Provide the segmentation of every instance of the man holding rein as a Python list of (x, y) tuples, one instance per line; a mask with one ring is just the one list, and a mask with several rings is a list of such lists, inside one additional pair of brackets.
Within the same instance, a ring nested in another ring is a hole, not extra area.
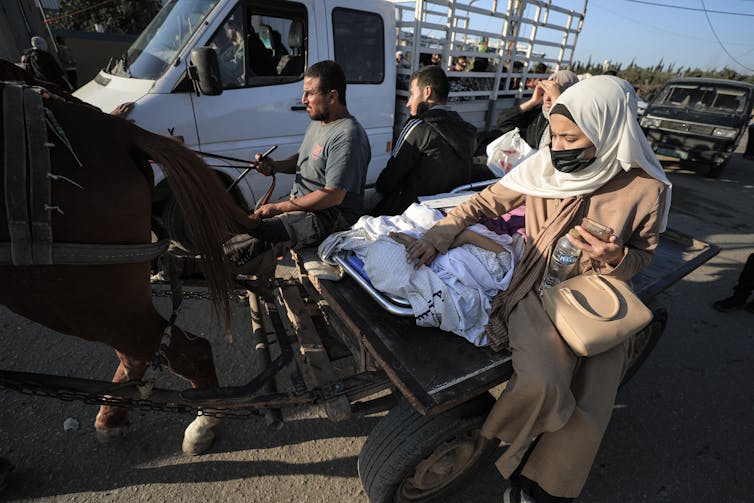
[(257, 161), (251, 163), (252, 167), (267, 177), (274, 173), (295, 174), (296, 178), (288, 200), (262, 205), (250, 217), (259, 221), (259, 228), (251, 235), (236, 236), (227, 245), (234, 253), (239, 272), (256, 273), (258, 257), (269, 249), (276, 256), (285, 249), (314, 246), (331, 233), (349, 228), (364, 213), (363, 200), (367, 169), (371, 156), (371, 150), (365, 130), (348, 111), (346, 104), (346, 78), (340, 66), (333, 61), (322, 61), (308, 68), (304, 77), (302, 101), (311, 120), (298, 153), (286, 159), (277, 161), (257, 155)]

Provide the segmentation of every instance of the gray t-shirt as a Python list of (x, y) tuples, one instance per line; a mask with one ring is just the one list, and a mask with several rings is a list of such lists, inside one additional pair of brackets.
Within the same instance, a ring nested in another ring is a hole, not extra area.
[[(366, 132), (354, 117), (350, 115), (326, 125), (319, 121), (310, 122), (298, 154), (296, 179), (291, 191), (291, 197), (301, 197), (327, 186), (348, 191), (343, 201), (337, 208), (348, 224), (352, 225), (364, 213), (363, 202), (363, 194), (368, 165), (371, 158), (371, 150)], [(337, 211), (324, 210), (320, 213), (329, 232), (337, 216)]]

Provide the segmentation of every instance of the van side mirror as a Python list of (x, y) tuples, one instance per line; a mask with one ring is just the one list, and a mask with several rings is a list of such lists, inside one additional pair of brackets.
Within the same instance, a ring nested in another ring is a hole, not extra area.
[(192, 49), (190, 58), (188, 71), (189, 77), (192, 82), (197, 95), (202, 94), (210, 96), (216, 96), (222, 94), (223, 87), (217, 54), (214, 48), (204, 46)]

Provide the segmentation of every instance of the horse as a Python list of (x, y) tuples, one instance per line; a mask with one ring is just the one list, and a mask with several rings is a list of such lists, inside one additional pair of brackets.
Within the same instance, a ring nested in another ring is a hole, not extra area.
[[(185, 220), (193, 244), (202, 259), (204, 272), (216, 310), (222, 319), (230, 324), (231, 265), (222, 245), (231, 235), (249, 232), (255, 225), (242, 208), (237, 206), (218, 178), (197, 155), (175, 140), (146, 131), (124, 119), (106, 114), (88, 105), (55, 99), (54, 95), (44, 94), (43, 106), (48, 112), (47, 132), (51, 174), (51, 199), (44, 209), (51, 214), (52, 242), (100, 245), (143, 245), (152, 242), (151, 214), (152, 208), (153, 174), (149, 160), (159, 164), (167, 174), (167, 180)], [(145, 258), (132, 263), (12, 265), (0, 262), (0, 302), (14, 312), (61, 333), (107, 344), (115, 350), (119, 364), (111, 381), (118, 383), (141, 379), (160, 346), (167, 323), (153, 307), (150, 280), (150, 260)], [(190, 382), (192, 387), (218, 387), (218, 382), (209, 341), (173, 326), (165, 356), (171, 370)], [(206, 451), (213, 442), (216, 419), (200, 413), (184, 432), (183, 452), (194, 455)], [(125, 434), (128, 424), (128, 409), (102, 405), (96, 415), (95, 426), (98, 440), (105, 442)], [(4, 165), (0, 180), (0, 243), (11, 242), (5, 191), (6, 175)], [(18, 78), (3, 71), (0, 63), (0, 80)], [(0, 130), (0, 147), (4, 137)]]

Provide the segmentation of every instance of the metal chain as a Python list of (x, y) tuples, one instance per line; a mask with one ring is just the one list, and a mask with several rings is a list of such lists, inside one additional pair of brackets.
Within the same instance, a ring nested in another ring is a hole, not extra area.
[[(79, 401), (89, 405), (109, 406), (146, 411), (166, 412), (196, 415), (201, 408), (188, 405), (179, 404), (159, 403), (153, 402), (147, 399), (132, 399), (106, 396), (73, 391), (55, 390), (46, 389), (39, 385), (30, 383), (21, 384), (1, 383), (0, 389), (9, 389), (27, 395), (53, 398), (65, 401)], [(264, 409), (247, 409), (225, 408), (218, 406), (214, 406), (210, 409), (201, 409), (202, 415), (225, 418), (244, 419), (264, 414)]]
[[(211, 300), (209, 293), (206, 289), (198, 290), (186, 290), (184, 289), (182, 294), (184, 299), (199, 300)], [(156, 285), (152, 285), (152, 296), (160, 298), (170, 298), (173, 294), (168, 286), (164, 288)], [(247, 290), (236, 289), (231, 292), (232, 299), (237, 303), (244, 304), (247, 302)]]
[[(201, 410), (202, 415), (223, 418), (244, 419), (264, 414), (265, 409), (261, 408), (238, 409), (219, 406), (201, 409), (200, 407), (183, 404), (159, 403), (146, 399), (135, 399), (109, 396), (83, 392), (66, 390), (53, 390), (36, 383), (30, 382), (19, 383), (13, 382), (0, 382), (0, 389), (7, 389), (31, 396), (37, 396), (54, 398), (65, 401), (79, 401), (89, 405), (109, 406), (148, 411), (168, 412), (186, 414), (196, 414)], [(211, 300), (207, 289), (200, 290), (183, 290), (183, 297), (187, 299), (200, 300)], [(171, 288), (157, 284), (152, 284), (152, 297), (172, 297)], [(232, 294), (235, 301), (240, 304), (248, 304), (248, 291), (244, 289), (233, 289)], [(302, 392), (306, 387), (301, 383), (296, 383)]]

